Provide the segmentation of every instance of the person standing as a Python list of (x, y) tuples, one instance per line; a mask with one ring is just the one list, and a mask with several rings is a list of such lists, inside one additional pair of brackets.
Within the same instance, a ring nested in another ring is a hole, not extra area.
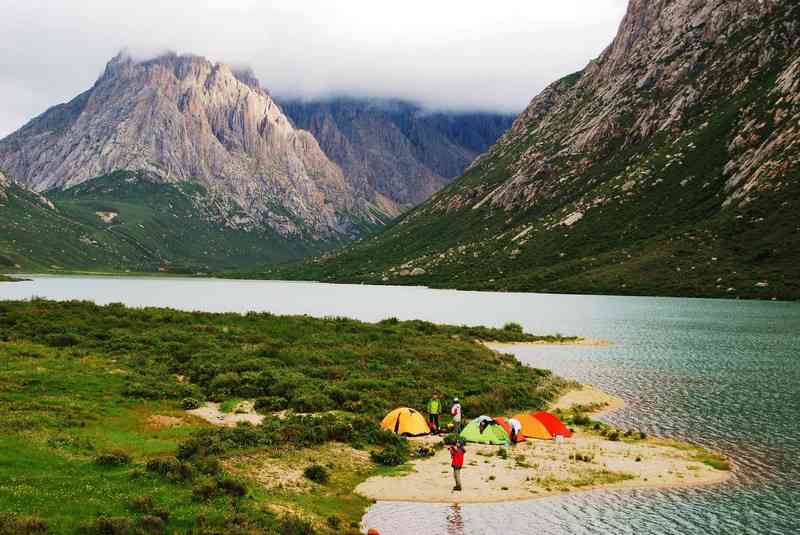
[(434, 393), (431, 399), (428, 404), (428, 417), (429, 425), (431, 429), (431, 434), (438, 434), (440, 424), (439, 419), (441, 411), (441, 403), (436, 393)]
[(455, 446), (451, 446), (449, 450), (451, 457), (451, 463), (455, 485), (453, 491), (462, 491), (461, 482), (461, 470), (463, 467), (465, 452), (464, 441), (460, 439), (456, 441)]
[(458, 398), (455, 396), (451, 410), (451, 415), (453, 420), (454, 426), (454, 431), (456, 434), (460, 434), (462, 427), (462, 408)]
[(521, 423), (519, 420), (513, 418), (509, 418), (508, 423), (511, 428), (511, 440), (512, 444), (517, 442), (519, 437), (520, 432), (522, 428)]

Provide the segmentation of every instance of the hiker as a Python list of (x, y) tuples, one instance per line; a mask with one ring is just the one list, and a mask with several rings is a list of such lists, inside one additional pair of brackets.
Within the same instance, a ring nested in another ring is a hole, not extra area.
[(462, 408), (460, 403), (458, 397), (454, 397), (453, 404), (451, 410), (451, 415), (453, 420), (454, 426), (454, 431), (457, 435), (461, 432), (462, 416)]
[(441, 404), (437, 394), (435, 392), (428, 404), (428, 417), (429, 425), (431, 429), (431, 434), (434, 435), (438, 434), (440, 425), (439, 418), (441, 411)]
[(451, 463), (455, 485), (453, 491), (462, 491), (461, 482), (461, 470), (463, 466), (465, 451), (465, 442), (460, 439), (456, 441), (455, 446), (451, 446), (449, 450), (451, 457)]
[(518, 419), (513, 418), (509, 418), (507, 421), (511, 429), (511, 444), (517, 443), (519, 434), (522, 428), (521, 423)]

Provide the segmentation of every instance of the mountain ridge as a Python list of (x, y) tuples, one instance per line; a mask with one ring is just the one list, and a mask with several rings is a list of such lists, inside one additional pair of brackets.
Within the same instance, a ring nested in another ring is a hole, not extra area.
[(378, 235), (290, 269), (266, 271), (265, 275), (335, 281), (425, 285), (466, 289), (724, 297), (800, 298), (800, 222), (796, 208), (800, 193), (800, 56), (800, 6), (786, 1), (633, 0), (612, 44), (583, 70), (555, 82), (534, 98), (509, 129), (463, 176), (417, 208), (405, 214)]

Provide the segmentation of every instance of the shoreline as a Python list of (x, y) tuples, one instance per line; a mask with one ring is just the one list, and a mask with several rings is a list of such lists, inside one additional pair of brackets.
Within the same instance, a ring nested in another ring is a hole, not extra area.
[[(452, 477), (447, 449), (438, 450), (434, 457), (412, 461), (410, 473), (400, 476), (377, 476), (367, 479), (356, 488), (356, 492), (375, 501), (409, 503), (454, 504), (471, 504), (525, 501), (581, 492), (628, 489), (664, 489), (707, 486), (724, 483), (732, 476), (732, 470), (721, 470), (704, 463), (701, 459), (711, 452), (690, 444), (666, 441), (660, 438), (610, 440), (595, 433), (580, 429), (562, 445), (549, 441), (531, 440), (506, 448), (507, 458), (499, 456), (500, 447), (475, 444), (467, 444), (467, 461), (462, 472), (464, 490), (458, 493), (451, 491)], [(566, 410), (579, 405), (585, 414), (598, 415), (624, 407), (624, 401), (589, 385), (582, 386), (566, 392), (549, 408)], [(429, 446), (440, 441), (439, 437), (411, 438), (412, 443)], [(588, 462), (573, 460), (585, 455), (592, 459)]]
[(577, 337), (577, 339), (560, 341), (547, 341), (517, 342), (505, 342), (493, 341), (481, 342), (487, 347), (493, 350), (502, 350), (512, 348), (516, 346), (573, 346), (596, 347), (612, 347), (617, 345), (613, 342), (605, 339)]

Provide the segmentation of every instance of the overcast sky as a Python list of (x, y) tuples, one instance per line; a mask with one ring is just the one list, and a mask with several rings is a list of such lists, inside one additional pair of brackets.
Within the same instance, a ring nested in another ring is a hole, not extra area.
[(90, 87), (111, 57), (124, 47), (140, 58), (169, 50), (194, 53), (238, 66), (249, 65), (272, 94), (313, 97), (338, 94), (409, 98), (436, 109), (519, 111), (546, 85), (561, 76), (580, 69), (612, 40), (628, 0), (195, 0), (0, 0), (0, 138), (51, 106), (66, 101)]

